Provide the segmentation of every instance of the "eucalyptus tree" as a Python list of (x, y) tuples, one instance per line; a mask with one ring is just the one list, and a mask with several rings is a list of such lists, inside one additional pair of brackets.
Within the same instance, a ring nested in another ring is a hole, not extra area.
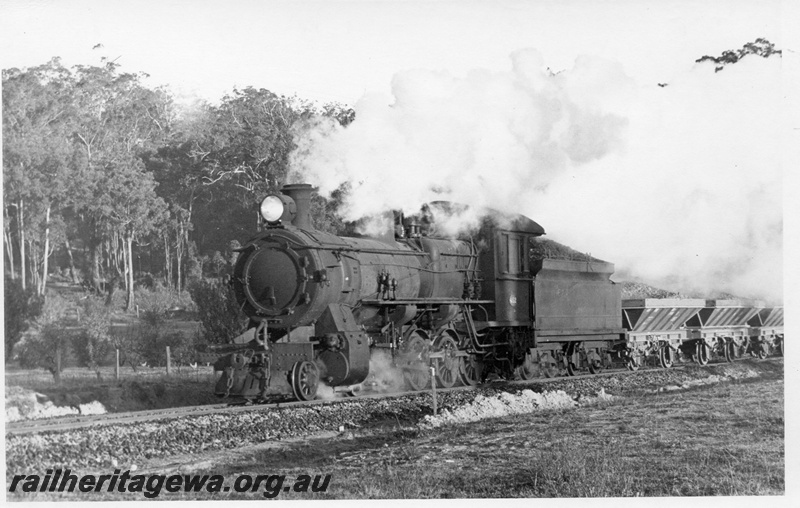
[(74, 123), (74, 106), (71, 95), (72, 80), (69, 71), (63, 67), (57, 58), (46, 64), (25, 70), (15, 69), (3, 70), (3, 159), (4, 197), (4, 236), (12, 280), (16, 276), (15, 265), (18, 257), (20, 278), (23, 289), (27, 287), (28, 280), (33, 281), (38, 294), (44, 294), (47, 279), (49, 258), (53, 251), (52, 239), (54, 230), (63, 238), (63, 221), (59, 220), (62, 209), (71, 205), (70, 185), (74, 180), (76, 165), (80, 164), (80, 156), (75, 152), (70, 136)]
[(107, 266), (115, 273), (112, 277), (124, 276), (128, 311), (134, 307), (133, 242), (150, 233), (166, 211), (166, 204), (155, 193), (156, 182), (152, 174), (146, 171), (141, 157), (146, 151), (154, 150), (166, 141), (174, 118), (174, 110), (171, 96), (163, 89), (149, 89), (142, 85), (143, 74), (118, 73), (116, 64), (110, 62), (102, 66), (77, 66), (75, 74), (74, 95), (78, 113), (78, 124), (73, 136), (85, 156), (82, 199), (76, 207), (90, 221), (91, 270), (93, 283), (99, 290), (100, 266), (105, 245)]

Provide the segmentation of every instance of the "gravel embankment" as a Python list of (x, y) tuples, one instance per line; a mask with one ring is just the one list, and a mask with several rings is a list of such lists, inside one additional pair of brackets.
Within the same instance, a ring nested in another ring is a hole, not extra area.
[[(337, 431), (343, 426), (350, 429), (386, 425), (415, 425), (432, 412), (430, 395), (426, 392), (392, 399), (355, 399), (332, 405), (293, 408), (271, 409), (254, 407), (253, 411), (190, 417), (174, 420), (88, 428), (78, 430), (6, 437), (6, 469), (16, 474), (39, 473), (45, 468), (104, 469), (116, 467), (125, 468), (151, 458), (213, 450), (230, 449), (250, 444), (310, 435), (322, 431)], [(754, 361), (748, 360), (729, 365), (719, 364), (701, 368), (691, 366), (677, 370), (648, 370), (626, 375), (615, 375), (576, 380), (567, 378), (550, 383), (500, 383), (479, 390), (438, 393), (439, 409), (452, 411), (473, 402), (477, 396), (488, 397), (504, 391), (514, 393), (527, 389), (536, 392), (550, 392), (562, 390), (576, 399), (595, 396), (602, 391), (615, 396), (633, 393), (651, 393), (669, 389), (689, 388), (701, 382), (717, 382), (757, 376), (782, 376), (783, 364), (781, 360)]]

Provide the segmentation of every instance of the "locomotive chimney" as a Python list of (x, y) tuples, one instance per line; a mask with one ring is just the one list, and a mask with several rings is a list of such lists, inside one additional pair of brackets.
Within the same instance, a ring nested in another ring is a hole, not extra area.
[(282, 187), (281, 192), (293, 199), (296, 205), (296, 215), (292, 223), (295, 227), (308, 229), (312, 229), (310, 218), (310, 206), (311, 196), (313, 189), (312, 185), (308, 184), (287, 184)]

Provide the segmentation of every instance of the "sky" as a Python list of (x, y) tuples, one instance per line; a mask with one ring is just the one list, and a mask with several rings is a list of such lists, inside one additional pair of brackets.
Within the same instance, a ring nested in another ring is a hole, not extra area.
[[(0, 59), (3, 68), (39, 65), (58, 55), (65, 65), (99, 64), (103, 57), (121, 64), (121, 71), (147, 73), (150, 86), (166, 84), (182, 102), (198, 97), (214, 103), (234, 88), (251, 86), (319, 102), (335, 101), (356, 107), (357, 120), (348, 132), (321, 123), (297, 138), (304, 151), (294, 156), (294, 173), (326, 191), (346, 181), (360, 182), (350, 209), (355, 216), (389, 206), (412, 209), (422, 199), (438, 198), (526, 213), (544, 225), (550, 237), (617, 263), (618, 273), (673, 289), (717, 289), (779, 302), (793, 263), (780, 265), (786, 251), (784, 230), (795, 216), (782, 208), (797, 206), (789, 193), (797, 178), (783, 168), (797, 162), (798, 121), (785, 112), (797, 107), (795, 79), (788, 70), (797, 64), (797, 2), (782, 0), (583, 0), (537, 1), (332, 0), (324, 1), (214, 0), (37, 1), (0, 0)], [(784, 51), (783, 59), (747, 59), (719, 73), (694, 61), (704, 55), (717, 55), (763, 37)]]
[(59, 55), (65, 64), (99, 64), (101, 56), (117, 61), (124, 71), (150, 73), (154, 84), (168, 83), (176, 93), (199, 96), (214, 102), (235, 86), (263, 87), (278, 93), (321, 101), (336, 101), (351, 105), (366, 92), (388, 92), (393, 74), (415, 68), (447, 71), (457, 75), (473, 69), (505, 70), (509, 65), (509, 55), (515, 50), (531, 47), (543, 54), (545, 64), (554, 71), (569, 68), (580, 54), (617, 59), (628, 74), (643, 83), (669, 81), (703, 54), (716, 55), (762, 36), (782, 47), (782, 23), (786, 23), (786, 3), (776, 0), (719, 1), (625, 0), (507, 1), (333, 0), (322, 1), (218, 0), (0, 0), (0, 49), (3, 68), (37, 65)]

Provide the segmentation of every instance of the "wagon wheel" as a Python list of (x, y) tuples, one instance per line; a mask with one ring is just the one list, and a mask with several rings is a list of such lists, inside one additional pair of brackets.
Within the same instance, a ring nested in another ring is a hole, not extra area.
[(709, 349), (707, 345), (702, 342), (698, 342), (696, 346), (695, 353), (695, 360), (699, 365), (704, 366), (708, 364), (709, 358)]
[(642, 355), (629, 355), (626, 359), (626, 368), (631, 371), (638, 371), (642, 364)]
[(724, 344), (723, 347), (725, 360), (732, 363), (737, 356), (736, 346), (733, 341), (729, 341)]
[(784, 355), (784, 342), (782, 338), (779, 338), (778, 341), (778, 345), (777, 349), (779, 356), (783, 357)]
[(409, 359), (407, 366), (404, 370), (404, 376), (409, 387), (413, 390), (421, 390), (426, 388), (430, 383), (430, 372), (428, 368), (428, 363), (429, 341), (422, 331), (414, 331), (410, 336), (405, 347), (405, 353)]
[(308, 401), (315, 398), (319, 384), (319, 372), (316, 364), (308, 361), (302, 361), (294, 364), (290, 373), (292, 390), (297, 399), (303, 401)]
[(667, 345), (665, 345), (659, 349), (659, 363), (662, 368), (667, 369), (671, 368), (674, 364), (674, 351)]
[(768, 356), (769, 352), (769, 344), (765, 341), (759, 345), (758, 353), (757, 351), (757, 357), (760, 359), (764, 359)]
[(480, 383), (481, 370), (480, 365), (474, 355), (470, 354), (467, 356), (461, 358), (459, 369), (459, 373), (463, 384), (469, 386), (474, 386)]
[(437, 338), (433, 346), (434, 352), (443, 352), (444, 358), (436, 358), (432, 360), (436, 370), (436, 377), (437, 385), (446, 388), (454, 386), (459, 377), (460, 363), (458, 355), (458, 348), (456, 340), (446, 331)]
[(531, 354), (526, 354), (524, 363), (518, 368), (518, 371), (522, 380), (530, 380), (536, 378), (538, 373), (537, 370), (536, 365), (533, 361)]

